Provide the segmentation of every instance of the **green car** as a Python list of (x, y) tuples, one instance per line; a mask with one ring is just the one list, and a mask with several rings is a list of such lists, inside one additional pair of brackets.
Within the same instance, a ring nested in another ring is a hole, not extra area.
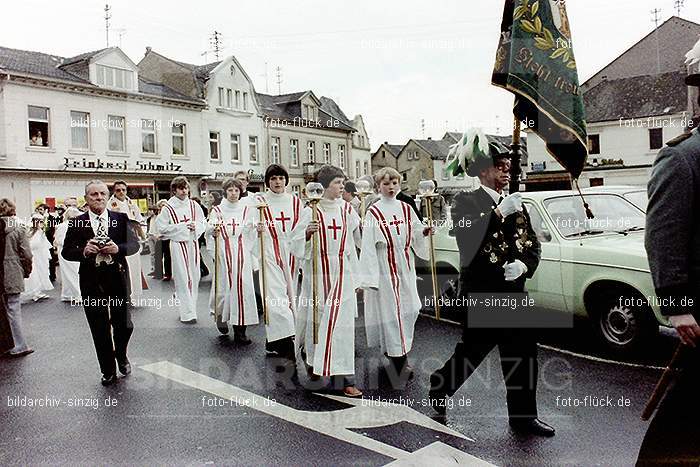
[[(571, 191), (522, 192), (523, 202), (529, 213), (533, 227), (542, 245), (541, 261), (533, 278), (527, 281), (527, 290), (538, 307), (589, 317), (593, 322), (596, 335), (611, 350), (622, 353), (629, 353), (638, 350), (659, 332), (659, 324), (667, 326), (667, 320), (660, 315), (644, 246), (645, 213), (619, 194), (587, 190), (585, 197), (596, 218), (587, 220), (580, 195)], [(434, 239), (436, 268), (443, 295), (454, 294), (459, 270), (459, 254), (454, 237), (450, 235), (451, 222), (438, 227)], [(431, 295), (433, 290), (426, 290), (429, 280), (422, 279), (420, 287), (424, 295)]]

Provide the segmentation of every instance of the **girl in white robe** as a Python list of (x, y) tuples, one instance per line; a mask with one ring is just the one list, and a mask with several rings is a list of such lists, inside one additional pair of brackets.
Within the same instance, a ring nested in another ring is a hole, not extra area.
[[(210, 297), (210, 308), (215, 311), (217, 318), (217, 326), (222, 334), (228, 334), (228, 324), (233, 325), (235, 342), (245, 345), (252, 343), (246, 336), (246, 326), (258, 324), (257, 307), (253, 282), (253, 258), (251, 253), (257, 250), (256, 244), (257, 236), (255, 226), (257, 212), (244, 201), (238, 201), (243, 186), (236, 179), (228, 179), (223, 182), (222, 187), (226, 196), (219, 204), (211, 209), (206, 233), (207, 247), (215, 262), (212, 280), (217, 282), (212, 283)], [(218, 260), (215, 256), (218, 242)]]
[(407, 204), (396, 199), (400, 185), (400, 174), (392, 168), (382, 168), (374, 176), (381, 197), (367, 210), (363, 232), (360, 265), (362, 273), (362, 286), (365, 290), (365, 322), (368, 346), (373, 347), (379, 346), (382, 352), (390, 358), (398, 374), (406, 374), (411, 377), (412, 371), (407, 361), (407, 355), (412, 347), (415, 323), (422, 304), (417, 290), (414, 254), (423, 259), (429, 259), (429, 249), (424, 237), (431, 233), (431, 229), (422, 223), (413, 209)]
[[(357, 315), (356, 289), (358, 285), (358, 261), (354, 236), (360, 224), (359, 216), (351, 204), (341, 199), (345, 177), (341, 169), (331, 166), (324, 166), (316, 173), (316, 178), (324, 187), (324, 196), (318, 205), (318, 221), (312, 221), (312, 209), (308, 206), (302, 211), (301, 218), (294, 235), (293, 251), (300, 258), (303, 276), (298, 309), (298, 319), (304, 327), (303, 333), (297, 336), (309, 375), (314, 379), (318, 377), (331, 377), (333, 389), (342, 389), (344, 396), (359, 397), (363, 393), (355, 387), (355, 319)], [(314, 345), (313, 312), (313, 235), (318, 235), (317, 272), (318, 342)]]
[[(59, 267), (61, 278), (61, 301), (67, 301), (76, 302), (80, 300), (81, 294), (78, 275), (80, 263), (78, 262), (65, 260), (59, 253)], [(68, 227), (68, 221), (82, 214), (76, 207), (69, 207), (64, 214), (64, 221), (58, 225), (55, 232), (54, 245), (59, 252), (62, 250)]]
[(175, 195), (171, 197), (163, 207), (156, 220), (158, 230), (162, 238), (170, 241), (170, 247), (173, 278), (181, 323), (192, 324), (197, 323), (197, 316), (196, 309), (200, 276), (200, 256), (198, 239), (206, 229), (206, 220), (200, 205), (189, 198), (189, 183), (185, 177), (176, 177), (171, 183), (171, 190)]
[(50, 297), (45, 292), (54, 288), (49, 278), (49, 270), (50, 250), (52, 246), (46, 237), (43, 229), (44, 225), (43, 216), (36, 214), (32, 216), (32, 226), (29, 231), (30, 243), (30, 248), (33, 256), (32, 261), (32, 271), (29, 278), (25, 279), (25, 290), (21, 295), (21, 300), (25, 302), (31, 300), (35, 301)]

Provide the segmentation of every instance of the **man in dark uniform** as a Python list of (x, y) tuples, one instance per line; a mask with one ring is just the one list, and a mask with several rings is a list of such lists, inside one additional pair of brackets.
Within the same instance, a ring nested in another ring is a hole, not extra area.
[[(668, 142), (667, 147), (660, 151), (653, 166), (648, 188), (649, 202), (647, 212), (645, 245), (656, 293), (661, 303), (661, 312), (669, 318), (685, 346), (680, 365), (680, 374), (662, 402), (648, 429), (640, 450), (637, 465), (700, 465), (700, 364), (700, 334), (698, 304), (700, 285), (700, 159), (700, 135), (697, 128)], [(700, 74), (691, 74), (685, 79), (688, 86), (700, 86)], [(696, 125), (700, 119), (693, 118)]]
[[(540, 260), (540, 244), (530, 224), (530, 220), (519, 193), (504, 197), (501, 190), (509, 185), (511, 164), (507, 148), (496, 141), (489, 140), (489, 154), (478, 150), (466, 168), (467, 175), (480, 177), (481, 187), (470, 193), (463, 192), (456, 196), (452, 213), (455, 234), (460, 253), (459, 297), (466, 298), (473, 294), (497, 297), (516, 297), (520, 305), (524, 292), (525, 280), (534, 274)], [(441, 368), (431, 375), (429, 396), (436, 411), (444, 414), (448, 398), (455, 393), (495, 346), (499, 347), (501, 365), (506, 384), (509, 422), (515, 432), (545, 436), (554, 436), (554, 428), (538, 420), (536, 403), (537, 347), (531, 332), (506, 321), (499, 323), (494, 311), (491, 325), (477, 324), (475, 313), (482, 310), (470, 309), (463, 330), (462, 342), (458, 343), (452, 356)]]

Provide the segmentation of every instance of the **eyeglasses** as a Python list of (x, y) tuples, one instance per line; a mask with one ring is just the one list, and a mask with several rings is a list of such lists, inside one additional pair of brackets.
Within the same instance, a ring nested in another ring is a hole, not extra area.
[(500, 171), (506, 173), (510, 172), (511, 168), (511, 163), (509, 162), (503, 162), (495, 165), (495, 168)]

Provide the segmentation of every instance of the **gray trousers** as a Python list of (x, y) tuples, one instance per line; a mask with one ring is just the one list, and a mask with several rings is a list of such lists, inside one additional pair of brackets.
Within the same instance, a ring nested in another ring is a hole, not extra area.
[(14, 294), (5, 294), (5, 302), (7, 313), (7, 315), (15, 345), (12, 349), (8, 351), (11, 354), (16, 354), (28, 350), (29, 348), (25, 341), (22, 330), (21, 306), (20, 297), (20, 293)]

